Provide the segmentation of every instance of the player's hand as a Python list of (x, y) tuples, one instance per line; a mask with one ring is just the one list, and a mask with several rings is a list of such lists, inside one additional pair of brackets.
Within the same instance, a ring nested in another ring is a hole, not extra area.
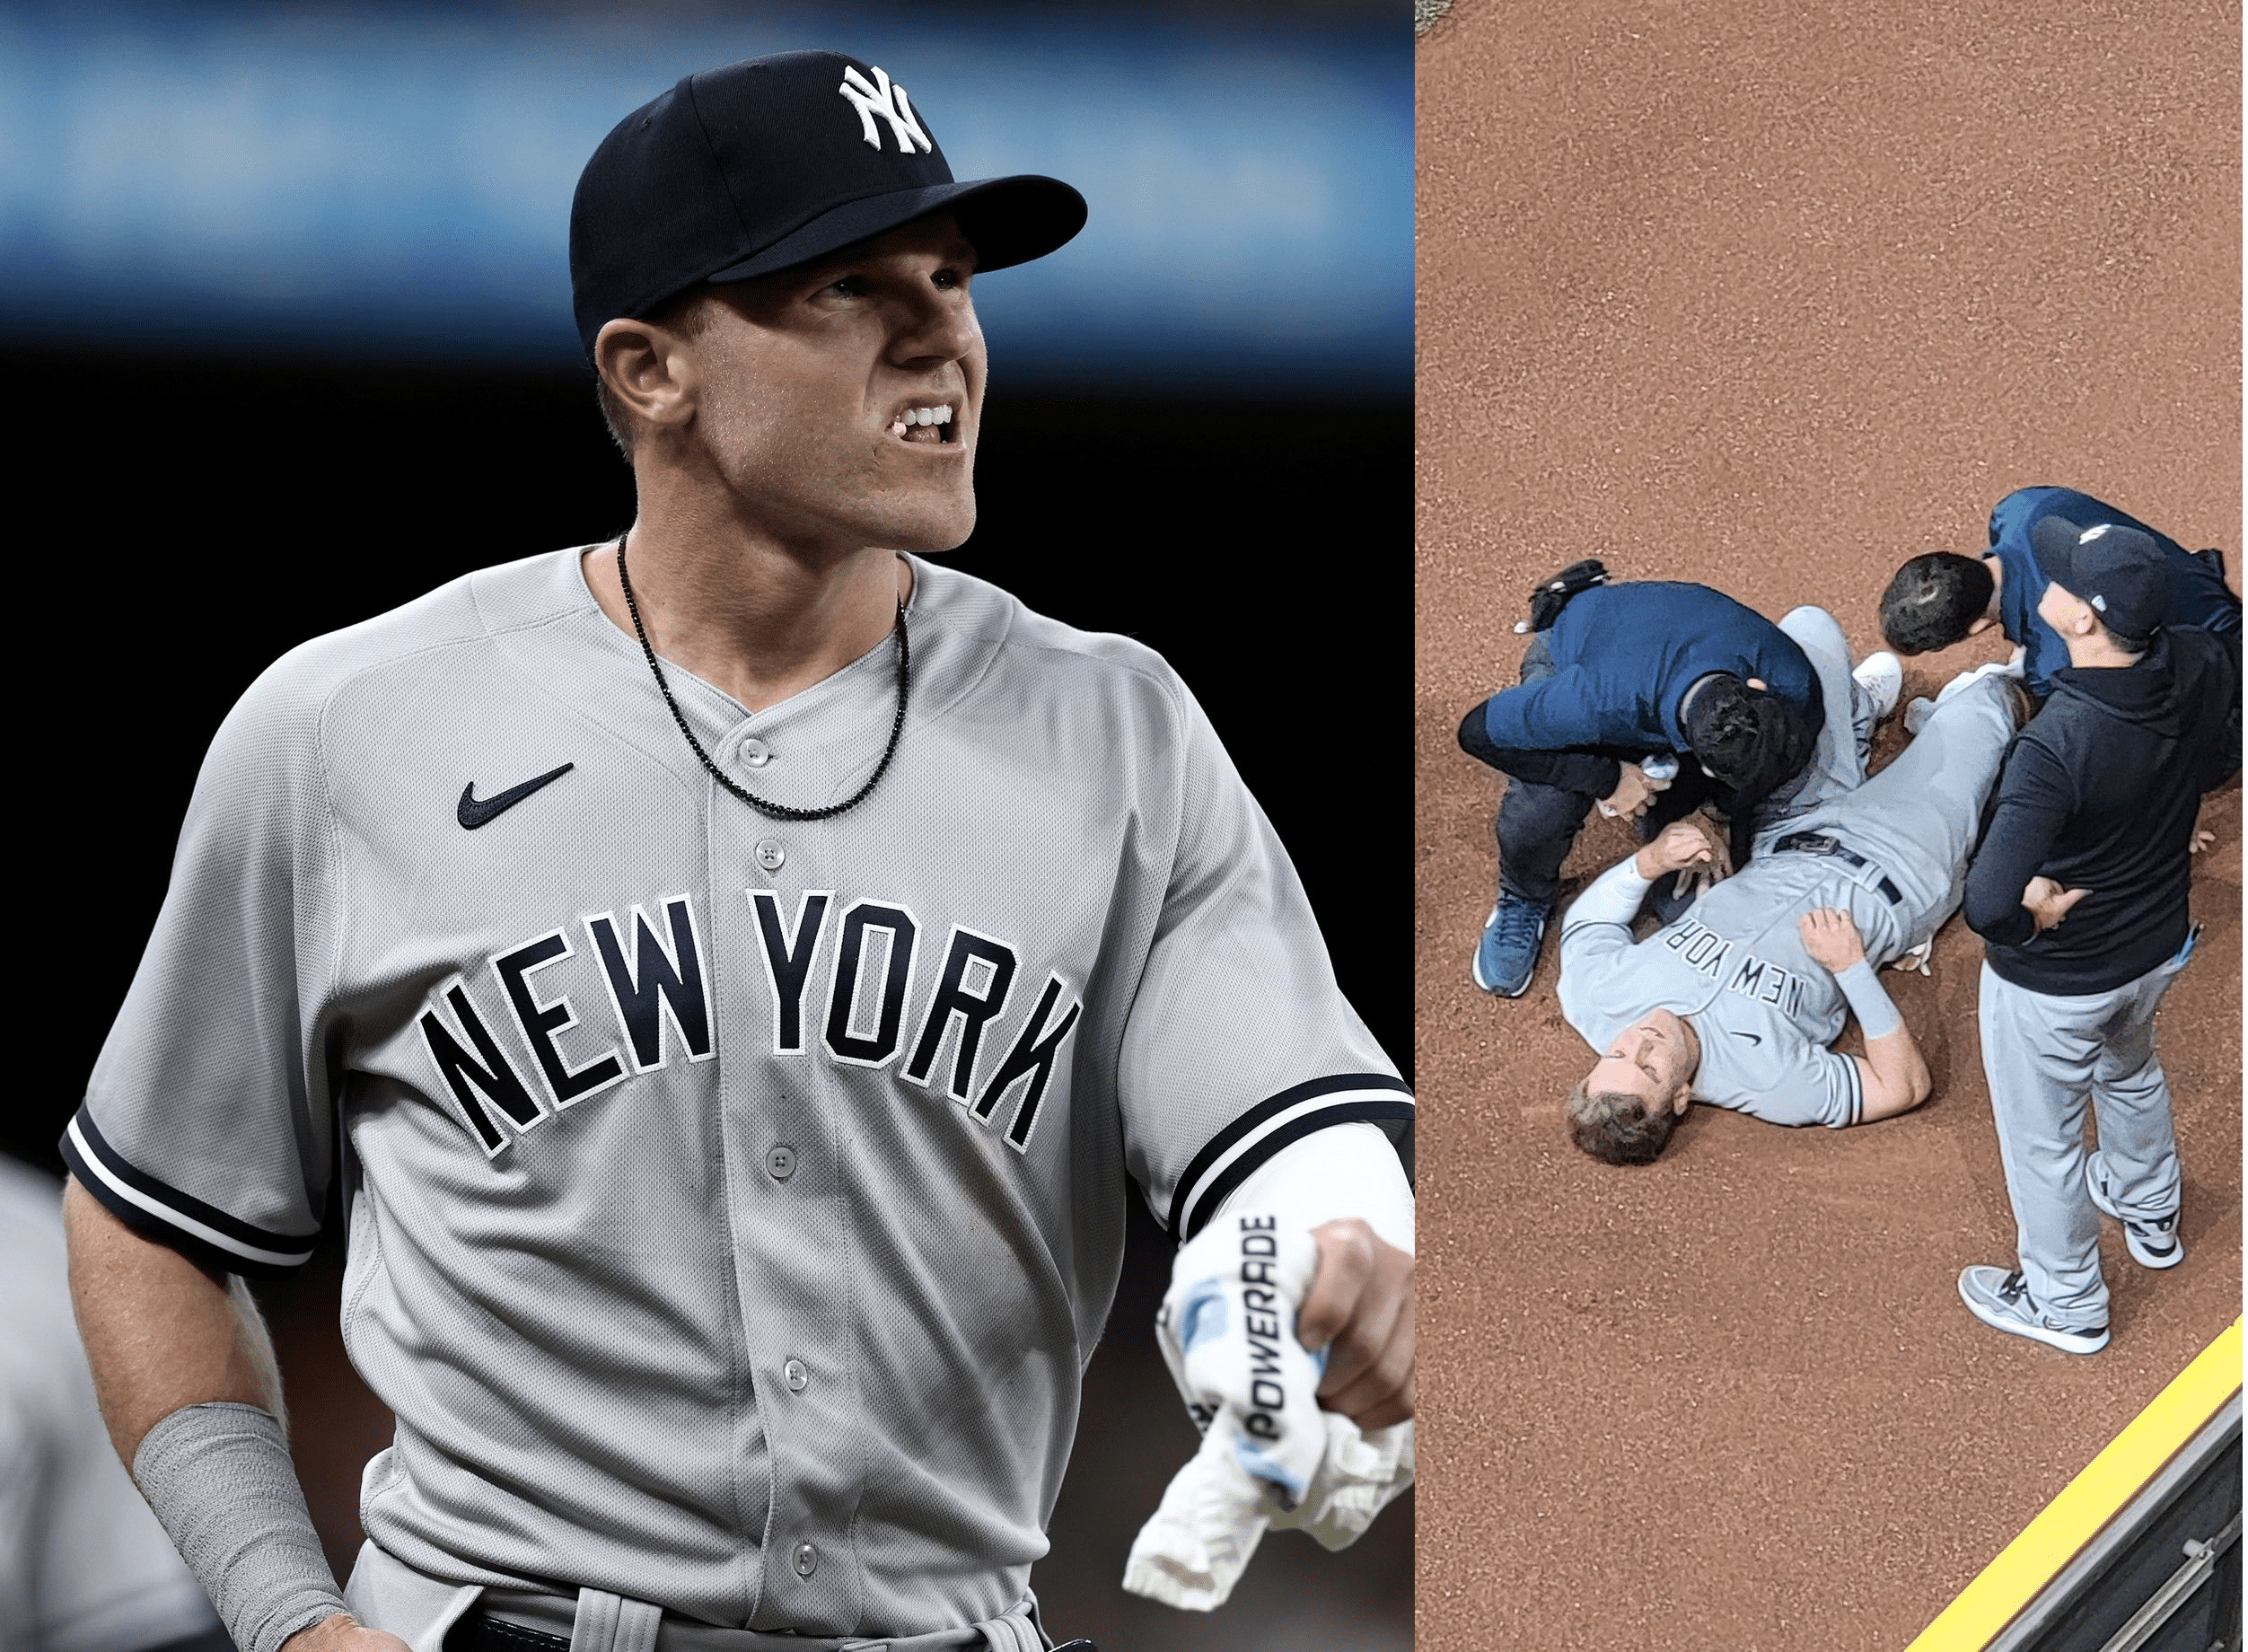
[(412, 1652), (407, 1642), (391, 1634), (364, 1626), (347, 1612), (338, 1612), (291, 1636), (282, 1643), (282, 1652)]
[(2022, 905), (2031, 915), (2037, 932), (2041, 933), (2059, 924), (2073, 908), (2090, 891), (2081, 887), (2067, 891), (2051, 879), (2040, 875), (2032, 878), (2023, 892)]
[(1326, 1366), (1317, 1391), (1321, 1408), (1342, 1413), (1367, 1433), (1407, 1419), (1415, 1413), (1413, 1256), (1383, 1242), (1362, 1218), (1351, 1217), (1329, 1222), (1311, 1230), (1318, 1262), (1297, 1316), (1298, 1340), (1308, 1349), (1329, 1346)]
[(1866, 957), (1861, 934), (1848, 913), (1836, 909), (1816, 909), (1800, 916), (1799, 933), (1805, 953), (1823, 968), (1837, 975)]
[(1636, 853), (1635, 868), (1641, 876), (1652, 880), (1670, 873), (1706, 867), (1711, 871), (1711, 882), (1730, 871), (1726, 851), (1715, 843), (1695, 818), (1673, 822)]
[(2215, 831), (2197, 826), (2191, 835), (2188, 847), (2191, 856), (2204, 853), (2213, 846), (2216, 840)]
[(1619, 782), (1616, 790), (1599, 803), (1600, 813), (1610, 818), (1636, 817), (1644, 813), (1659, 791), (1666, 788), (1670, 782), (1654, 780), (1634, 763), (1620, 763)]

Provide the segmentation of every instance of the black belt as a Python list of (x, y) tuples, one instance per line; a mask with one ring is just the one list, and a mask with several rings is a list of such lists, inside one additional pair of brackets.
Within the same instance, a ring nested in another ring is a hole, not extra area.
[[(1774, 851), (1800, 853), (1833, 857), (1854, 868), (1869, 868), (1873, 863), (1845, 848), (1833, 837), (1820, 833), (1800, 832), (1778, 839), (1773, 845)], [(1875, 888), (1892, 904), (1902, 905), (1902, 894), (1886, 874), (1880, 875)]]
[(445, 1637), (443, 1652), (568, 1652), (569, 1639), (491, 1616), (484, 1612), (472, 1611), (455, 1622)]
[[(480, 1611), (471, 1611), (458, 1621), (446, 1635), (443, 1652), (568, 1652), (570, 1639), (499, 1619)], [(1057, 1648), (1055, 1652), (1097, 1652), (1092, 1641), (1077, 1639)]]

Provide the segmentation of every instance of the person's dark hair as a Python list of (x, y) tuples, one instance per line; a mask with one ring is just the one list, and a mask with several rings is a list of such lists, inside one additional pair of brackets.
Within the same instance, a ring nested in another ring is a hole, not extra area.
[(1650, 1164), (1661, 1156), (1679, 1117), (1668, 1108), (1650, 1113), (1639, 1098), (1619, 1092), (1590, 1093), (1581, 1078), (1571, 1089), (1565, 1108), (1574, 1145), (1589, 1155), (1609, 1164)]
[(1993, 577), (1983, 559), (1948, 552), (1929, 552), (1912, 558), (1901, 566), (1883, 593), (1880, 610), (1881, 629), (1889, 646), (1901, 655), (1914, 655), (1945, 647), (1963, 638), (1973, 621), (1986, 614), (1995, 588)]
[[(698, 286), (668, 301), (645, 320), (677, 333), (690, 341), (700, 338), (709, 326), (711, 312), (707, 300), (713, 289)], [(608, 432), (628, 464), (632, 461), (637, 432), (629, 415), (612, 395), (607, 382), (596, 373), (595, 386), (598, 404)]]
[(1803, 718), (1786, 702), (1768, 690), (1754, 689), (1734, 675), (1720, 673), (1694, 690), (1681, 721), (1690, 753), (1731, 795), (1726, 802), (1731, 825), (1729, 847), (1734, 870), (1748, 864), (1755, 809), (1803, 772), (1813, 754), (1816, 738)]

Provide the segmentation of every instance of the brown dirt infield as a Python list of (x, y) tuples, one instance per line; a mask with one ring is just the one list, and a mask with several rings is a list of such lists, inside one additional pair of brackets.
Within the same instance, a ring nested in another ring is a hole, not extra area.
[[(1467, 964), (1493, 889), (1495, 778), (1453, 743), (1466, 707), (1514, 678), (1528, 584), (1582, 554), (1603, 555), (1619, 577), (1698, 578), (1776, 616), (1805, 601), (1831, 608), (1859, 653), (1878, 646), (1875, 600), (1898, 560), (1924, 548), (1979, 549), (1989, 505), (2023, 484), (2080, 486), (2241, 565), (2239, 13), (2182, 2), (1993, 8), (1896, 0), (1855, 8), (1610, 1), (1545, 9), (1462, 0), (1419, 42), (1416, 914), (1423, 1324), (1418, 1644), (1723, 1652), (1901, 1648), (2241, 1308), (2240, 791), (2210, 800), (2218, 846), (2195, 874), (2204, 946), (2158, 1019), (2185, 1164), (2185, 1264), (2167, 1276), (2137, 1270), (2107, 1225), (2115, 1341), (2078, 1359), (1987, 1331), (1956, 1301), (1959, 1268), (2010, 1257), (2013, 1235), (1972, 1025), (1979, 945), (1956, 923), (1939, 940), (1932, 979), (1885, 978), (1928, 1051), (1938, 1091), (1917, 1115), (1851, 1131), (1787, 1130), (1698, 1106), (1658, 1165), (1611, 1170), (1579, 1156), (1560, 1133), (1559, 1098), (1590, 1059), (1557, 1013), (1551, 945), (1528, 997), (1498, 1003), (1472, 989)], [(1907, 663), (1910, 694), (1998, 651), (1971, 644)], [(1594, 822), (1571, 866), (1580, 877), (1629, 851), (1628, 830)]]

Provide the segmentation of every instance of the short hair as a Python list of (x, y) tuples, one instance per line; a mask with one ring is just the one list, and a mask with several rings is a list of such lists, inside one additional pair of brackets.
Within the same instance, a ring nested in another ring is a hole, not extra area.
[(1569, 1129), (1575, 1146), (1595, 1158), (1611, 1164), (1651, 1164), (1661, 1155), (1676, 1124), (1678, 1115), (1667, 1107), (1651, 1112), (1638, 1097), (1618, 1092), (1590, 1093), (1582, 1078), (1571, 1089), (1565, 1107)]
[(1914, 557), (1901, 566), (1886, 588), (1881, 600), (1880, 624), (1885, 640), (1899, 655), (1914, 655), (1945, 647), (1964, 638), (1971, 625), (1987, 612), (1996, 584), (1984, 559), (1940, 550)]
[(1681, 723), (1690, 752), (1731, 796), (1724, 801), (1730, 820), (1729, 851), (1735, 870), (1750, 861), (1756, 812), (1770, 798), (1784, 792), (1807, 768), (1815, 748), (1815, 734), (1800, 714), (1769, 690), (1754, 689), (1732, 673), (1720, 673), (1692, 695)]
[[(691, 342), (707, 331), (711, 318), (709, 300), (712, 290), (707, 285), (696, 286), (663, 303), (641, 320), (667, 328)], [(596, 399), (608, 433), (628, 464), (632, 461), (638, 434), (629, 413), (613, 394), (596, 367)]]

